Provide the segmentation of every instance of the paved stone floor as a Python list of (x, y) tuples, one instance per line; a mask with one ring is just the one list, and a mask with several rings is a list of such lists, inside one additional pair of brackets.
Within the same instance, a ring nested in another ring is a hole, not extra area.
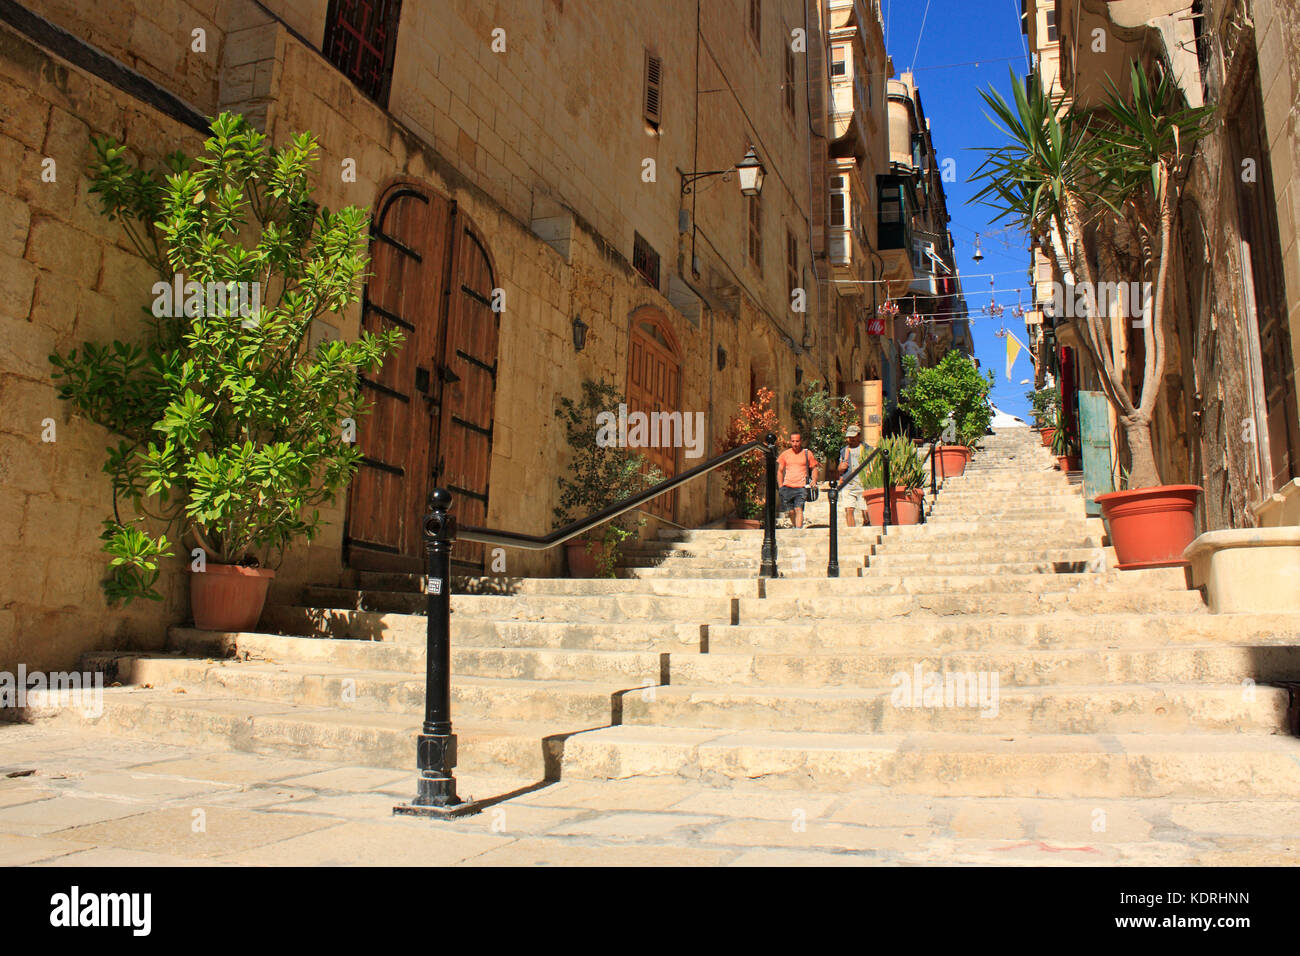
[(449, 822), (392, 816), (390, 807), (411, 797), (414, 774), (225, 751), (207, 751), (37, 726), (0, 726), (0, 864), (9, 865), (713, 865), (1295, 865), (1300, 862), (1300, 802), (1290, 801), (1221, 802), (959, 798), (780, 791), (722, 790), (665, 781), (531, 783), (507, 779), (464, 779), (461, 793), (480, 799), (517, 793), (475, 815)]

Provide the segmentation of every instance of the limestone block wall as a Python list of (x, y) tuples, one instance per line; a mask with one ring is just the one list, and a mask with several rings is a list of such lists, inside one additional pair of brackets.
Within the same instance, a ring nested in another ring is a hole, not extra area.
[[(156, 279), (130, 248), (118, 225), (101, 216), (87, 176), (91, 135), (111, 135), (131, 143), (135, 154), (151, 162), (177, 147), (193, 151), (202, 140), (198, 133), (64, 64), (7, 27), (0, 25), (0, 159), (0, 184), (0, 340), (5, 344), (0, 380), (0, 550), (5, 556), (0, 584), (0, 669), (72, 666), (82, 651), (117, 646), (159, 647), (166, 625), (182, 615), (185, 597), (175, 560), (160, 587), (166, 597), (161, 605), (146, 601), (109, 611), (99, 587), (108, 560), (99, 551), (100, 523), (112, 513), (109, 482), (100, 470), (108, 436), (104, 430), (70, 414), (66, 404), (58, 400), (50, 376), (49, 354), (90, 341), (102, 342), (123, 334)], [(45, 159), (53, 160), (54, 182), (42, 179)]]

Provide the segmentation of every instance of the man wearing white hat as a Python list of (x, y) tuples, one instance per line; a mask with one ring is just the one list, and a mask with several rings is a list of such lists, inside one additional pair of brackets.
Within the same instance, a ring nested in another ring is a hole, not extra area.
[[(862, 455), (869, 450), (861, 442), (861, 428), (856, 424), (851, 424), (845, 432), (846, 445), (840, 450), (838, 472), (840, 479), (855, 468), (861, 461)], [(867, 520), (861, 472), (841, 491), (840, 499), (844, 506), (847, 527), (855, 527), (855, 510), (861, 510), (863, 514), (863, 525), (866, 526)]]

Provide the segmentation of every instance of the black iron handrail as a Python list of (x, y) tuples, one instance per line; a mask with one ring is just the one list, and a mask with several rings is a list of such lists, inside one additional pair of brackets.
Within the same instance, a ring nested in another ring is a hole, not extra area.
[[(459, 526), (457, 535), (459, 539), (478, 543), (519, 548), (529, 550), (545, 550), (585, 533), (612, 519), (686, 483), (701, 475), (727, 464), (752, 451), (762, 449), (770, 460), (769, 467), (774, 468), (775, 454), (775, 436), (770, 434), (764, 439), (757, 439), (723, 453), (683, 473), (664, 480), (649, 488), (615, 503), (588, 517), (574, 521), (545, 535), (535, 535), (468, 525)], [(775, 514), (773, 496), (769, 493), (768, 500), (773, 510), (772, 521), (774, 535)]]
[(456, 539), (535, 550), (545, 549), (570, 539), (687, 482), (755, 450), (761, 450), (765, 458), (765, 488), (764, 529), (759, 576), (777, 577), (776, 516), (776, 435), (769, 433), (765, 437), (729, 450), (704, 463), (546, 535), (531, 535), (473, 526), (458, 527), (456, 519), (449, 513), (453, 496), (443, 487), (432, 490), (423, 529), (427, 562), (426, 594), (427, 598), (425, 717), (417, 742), (417, 793), (411, 803), (394, 807), (394, 813), (444, 817), (479, 811), (483, 803), (464, 802), (456, 791), (455, 768), (457, 743), (450, 715), (450, 599), (452, 590), (451, 553)]
[[(829, 546), (827, 577), (838, 577), (840, 571), (838, 559), (838, 494), (879, 454), (882, 459), (883, 518), (882, 533), (888, 535), (888, 528), (893, 522), (893, 492), (888, 451), (879, 445), (864, 457), (857, 466), (838, 481), (832, 481), (828, 489), (829, 519)], [(931, 442), (929, 454), (931, 475), (931, 499), (937, 496), (937, 488), (935, 470), (936, 447), (942, 442), (936, 440)], [(926, 520), (924, 501), (920, 512), (922, 523)]]

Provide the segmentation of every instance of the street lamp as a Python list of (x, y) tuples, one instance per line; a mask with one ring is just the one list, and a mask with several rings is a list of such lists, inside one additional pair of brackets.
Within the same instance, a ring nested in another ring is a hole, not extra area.
[(693, 184), (697, 181), (715, 176), (722, 176), (724, 181), (729, 180), (733, 172), (737, 173), (741, 192), (745, 197), (755, 197), (760, 195), (766, 172), (752, 145), (742, 159), (734, 167), (718, 170), (686, 173), (682, 173), (682, 195), (693, 194)]

